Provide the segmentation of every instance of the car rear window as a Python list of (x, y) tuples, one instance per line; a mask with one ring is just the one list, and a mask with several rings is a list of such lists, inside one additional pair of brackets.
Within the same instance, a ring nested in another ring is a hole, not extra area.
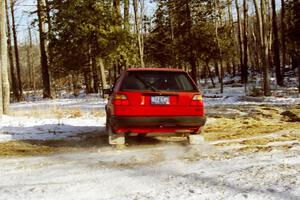
[(198, 90), (197, 89), (185, 72), (174, 72), (152, 71), (140, 71), (138, 72), (128, 72), (128, 74), (125, 78), (122, 84), (121, 89), (123, 91), (178, 91), (194, 92)]

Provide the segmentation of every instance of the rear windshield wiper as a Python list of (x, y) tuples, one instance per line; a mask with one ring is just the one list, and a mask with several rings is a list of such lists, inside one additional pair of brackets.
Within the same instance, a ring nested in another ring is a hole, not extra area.
[(146, 86), (146, 87), (151, 89), (152, 91), (156, 92), (159, 90), (156, 88), (150, 83), (135, 75), (134, 76), (134, 77)]

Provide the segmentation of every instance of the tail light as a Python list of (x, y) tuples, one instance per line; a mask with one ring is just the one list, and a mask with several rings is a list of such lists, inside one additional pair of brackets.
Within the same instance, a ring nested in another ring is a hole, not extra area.
[(122, 94), (116, 94), (114, 97), (114, 105), (124, 106), (129, 105), (129, 101), (126, 95)]
[(198, 94), (199, 95), (194, 95), (191, 103), (192, 106), (203, 106), (203, 102), (202, 95)]

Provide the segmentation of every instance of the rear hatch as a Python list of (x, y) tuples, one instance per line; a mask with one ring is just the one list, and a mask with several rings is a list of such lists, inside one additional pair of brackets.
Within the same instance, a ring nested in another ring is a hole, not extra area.
[(175, 71), (129, 71), (125, 76), (118, 92), (115, 97), (115, 115), (122, 116), (204, 116), (202, 98), (196, 86), (187, 73)]

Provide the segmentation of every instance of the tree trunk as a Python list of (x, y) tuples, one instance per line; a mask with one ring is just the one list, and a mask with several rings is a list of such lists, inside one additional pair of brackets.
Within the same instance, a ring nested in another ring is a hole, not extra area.
[(232, 71), (233, 77), (236, 75), (236, 64), (233, 60), (232, 64), (232, 68), (233, 72)]
[(114, 17), (115, 22), (114, 24), (118, 26), (121, 26), (121, 21), (120, 6), (120, 0), (113, 0)]
[(286, 61), (286, 33), (285, 10), (285, 4), (284, 0), (281, 0), (281, 42), (282, 52), (281, 50), (282, 54), (282, 62), (281, 64), (282, 68), (282, 72), (283, 78), (284, 80), (284, 76)]
[(168, 4), (168, 13), (169, 17), (170, 29), (172, 45), (172, 50), (171, 50), (173, 58), (172, 61), (173, 66), (178, 65), (176, 66), (181, 66), (179, 65), (178, 64), (178, 56), (176, 54), (176, 46), (175, 42), (174, 27), (174, 20), (175, 22), (173, 11), (173, 7), (171, 6), (173, 6), (172, 2), (169, 1)]
[(265, 21), (266, 28), (266, 32), (267, 42), (266, 44), (268, 49), (268, 53), (269, 69), (272, 69), (274, 64), (273, 61), (272, 55), (273, 41), (272, 21), (273, 15), (272, 17), (272, 12), (271, 3), (267, 0), (266, 2), (265, 0), (266, 8), (266, 23)]
[(76, 76), (73, 72), (71, 75), (72, 87), (73, 85), (72, 89), (73, 87), (73, 93), (75, 97), (78, 97), (79, 96), (79, 92), (80, 92), (78, 88), (78, 81), (77, 74)]
[[(232, 11), (232, 0), (227, 0), (227, 6), (229, 19), (230, 27), (230, 37), (232, 38), (230, 42), (231, 44), (234, 48), (234, 49), (238, 49), (238, 46), (237, 41), (235, 35), (236, 37), (236, 32), (235, 30), (233, 18)], [(235, 56), (237, 55), (233, 54), (233, 56), (231, 58), (232, 67), (234, 68), (235, 66)], [(235, 69), (231, 69), (230, 71), (231, 71), (233, 76), (235, 76)]]
[[(47, 37), (48, 35), (48, 39), (49, 41), (52, 33), (52, 27), (51, 16), (50, 14), (51, 10), (49, 2), (49, 0), (45, 0), (45, 9), (46, 9), (45, 11), (47, 20), (48, 30)], [(48, 46), (48, 60), (49, 60), (48, 64), (51, 70), (51, 66), (53, 65), (53, 47), (52, 43), (49, 43)]]
[(266, 18), (266, 11), (265, 0), (261, 0), (261, 11), (262, 29), (262, 43), (263, 59), (263, 63), (264, 71), (263, 69), (264, 75), (263, 73), (264, 79), (264, 94), (265, 96), (269, 96), (271, 95), (270, 84), (269, 79), (270, 81), (269, 68), (269, 64), (268, 60), (269, 54), (267, 45), (268, 43), (267, 35)]
[(99, 80), (97, 70), (98, 72), (97, 67), (96, 59), (95, 55), (92, 55), (92, 66), (93, 80), (93, 84), (94, 92), (97, 93), (99, 92)]
[(129, 0), (124, 0), (124, 29), (128, 31), (130, 30), (129, 15), (129, 7), (130, 3), (129, 5)]
[(144, 0), (142, 0), (141, 16), (138, 16), (138, 0), (133, 0), (134, 15), (135, 27), (136, 32), (138, 39), (138, 44), (140, 60), (140, 64), (143, 69), (145, 67), (144, 60), (144, 51), (142, 42), (143, 40), (141, 30), (141, 26), (143, 14), (144, 10), (143, 5)]
[(31, 86), (34, 91), (34, 95), (36, 93), (36, 89), (35, 76), (34, 61), (33, 54), (32, 36), (30, 27), (28, 28), (29, 38), (29, 46), (30, 56), (29, 54), (31, 62), (30, 68), (31, 74), (30, 74), (32, 82), (32, 85)]
[(215, 72), (215, 76), (219, 79), (218, 80), (220, 84), (220, 75), (218, 63), (215, 59), (214, 64)]
[(89, 74), (89, 72), (87, 70), (84, 70), (83, 74), (84, 72), (84, 77), (85, 91), (86, 94), (90, 94), (91, 92), (91, 87), (89, 77), (90, 79)]
[(214, 89), (215, 87), (214, 78), (209, 66), (209, 62), (207, 62), (206, 65), (209, 75), (209, 76), (211, 80), (211, 82), (213, 86)]
[(9, 109), (10, 97), (10, 92), (8, 74), (8, 66), (7, 41), (6, 28), (6, 24), (5, 19), (6, 19), (5, 15), (6, 11), (5, 6), (5, 2), (1, 1), (0, 27), (0, 31), (1, 47), (0, 46), (1, 54), (1, 74), (2, 78), (0, 83), (3, 82), (0, 86), (2, 89), (1, 93), (2, 93), (0, 98), (2, 99), (2, 108), (0, 112), (1, 113), (2, 113), (2, 109), (4, 114), (8, 114)]
[(20, 66), (19, 55), (18, 44), (16, 28), (15, 22), (14, 9), (15, 0), (10, 0), (10, 5), (12, 21), (12, 26), (14, 42), (14, 47), (15, 57), (17, 73), (18, 83), (19, 94), (20, 98), (23, 98), (23, 92), (21, 74)]
[(239, 51), (240, 67), (241, 69), (244, 66), (243, 61), (243, 52), (242, 35), (242, 26), (240, 16), (240, 11), (239, 4), (238, 0), (235, 0), (236, 11), (237, 13), (238, 30), (238, 37)]
[(243, 2), (244, 12), (244, 21), (243, 42), (243, 64), (241, 72), (242, 76), (242, 83), (244, 83), (246, 89), (246, 85), (248, 80), (248, 33), (248, 0), (244, 0)]
[(19, 91), (18, 81), (16, 76), (14, 64), (13, 57), (13, 51), (11, 41), (11, 31), (9, 17), (8, 9), (8, 5), (7, 0), (5, 0), (6, 19), (7, 29), (7, 39), (8, 53), (10, 69), (11, 78), (12, 88), (13, 93), (14, 97), (17, 101), (21, 101), (21, 99)]
[(45, 27), (45, 15), (46, 17), (45, 10), (45, 0), (37, 0), (37, 8), (39, 31), (40, 44), (41, 62), (42, 77), (43, 85), (43, 98), (52, 98), (51, 93), (50, 83), (49, 70), (48, 61), (46, 52), (46, 48), (45, 44), (46, 40)]
[[(221, 69), (219, 78), (220, 86), (220, 93), (223, 93), (224, 88), (222, 87), (224, 86), (223, 83), (224, 72), (222, 56), (222, 51), (219, 39), (219, 32), (218, 34), (219, 22), (217, 17), (215, 20), (215, 39), (217, 44), (219, 56), (220, 66)], [(218, 16), (221, 16), (220, 11), (219, 0), (215, 0), (215, 11), (217, 16)], [(222, 20), (222, 18), (220, 17), (220, 23)], [(218, 66), (218, 62), (216, 62), (216, 66)]]
[[(101, 83), (103, 91), (105, 89), (107, 89), (107, 83), (105, 73), (105, 68), (103, 62), (104, 61), (100, 58), (98, 58), (98, 62), (101, 76)], [(102, 96), (104, 99), (104, 93), (102, 90)]]
[[(0, 121), (2, 119), (3, 111), (3, 101), (2, 86), (2, 76), (0, 75)], [(2, 73), (2, 66), (0, 66), (0, 73), (1, 75)], [(3, 39), (1, 38), (0, 38), (1, 41)], [(0, 14), (1, 16), (1, 12)], [(1, 130), (0, 132), (1, 134)]]
[(283, 86), (283, 78), (281, 70), (280, 55), (279, 46), (279, 42), (278, 29), (277, 22), (276, 9), (276, 5), (275, 0), (271, 0), (272, 6), (272, 13), (273, 17), (272, 18), (273, 34), (274, 40), (273, 38), (274, 58), (274, 62), (273, 60), (275, 67), (276, 77), (277, 83), (279, 86)]
[(88, 72), (88, 76), (90, 91), (89, 93), (95, 93), (95, 90), (94, 85), (95, 87), (94, 80), (94, 76), (92, 62), (91, 62), (89, 66)]
[[(189, 61), (191, 68), (191, 76), (193, 80), (197, 83), (197, 76), (196, 59), (197, 59), (194, 50), (194, 44), (192, 43), (190, 43), (189, 48)], [(187, 33), (189, 38), (193, 38), (192, 31), (192, 23), (191, 10), (190, 6), (188, 2), (185, 3), (186, 18), (187, 28), (186, 33)]]
[(52, 30), (52, 26), (50, 13), (51, 9), (49, 4), (49, 0), (45, 0), (45, 7), (46, 11), (45, 9), (46, 13), (48, 28), (48, 35), (50, 35)]
[(264, 95), (266, 96), (270, 96), (270, 87), (269, 78), (270, 80), (269, 71), (268, 53), (268, 49), (266, 45), (267, 41), (265, 20), (266, 12), (265, 3), (264, 1), (266, 0), (261, 0), (261, 9), (259, 9), (257, 0), (252, 1), (254, 2), (258, 24), (260, 34), (260, 43), (261, 53), (263, 72), (263, 81)]
[(297, 58), (298, 68), (298, 90), (300, 94), (300, 55), (297, 55), (297, 56), (296, 60)]

